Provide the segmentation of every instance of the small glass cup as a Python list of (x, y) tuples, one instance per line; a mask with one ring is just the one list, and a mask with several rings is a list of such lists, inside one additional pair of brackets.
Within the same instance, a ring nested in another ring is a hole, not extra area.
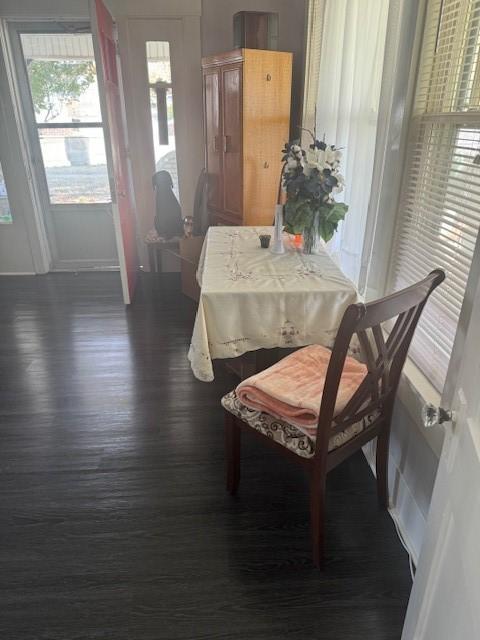
[(265, 249), (269, 247), (270, 243), (271, 235), (267, 234), (263, 234), (259, 236), (261, 248), (263, 248)]

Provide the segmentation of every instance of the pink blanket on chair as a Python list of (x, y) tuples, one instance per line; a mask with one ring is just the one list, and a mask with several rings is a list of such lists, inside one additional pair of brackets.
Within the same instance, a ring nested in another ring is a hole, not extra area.
[[(315, 437), (325, 379), (331, 351), (319, 345), (312, 345), (298, 350), (267, 369), (241, 382), (236, 390), (239, 400), (249, 408), (265, 412), (296, 426), (310, 436)], [(345, 406), (367, 373), (367, 367), (353, 358), (347, 356), (342, 374), (335, 406), (335, 414), (339, 413)]]

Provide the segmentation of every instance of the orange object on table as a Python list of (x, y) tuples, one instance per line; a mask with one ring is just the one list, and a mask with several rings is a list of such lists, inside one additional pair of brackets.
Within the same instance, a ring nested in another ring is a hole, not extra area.
[(293, 243), (295, 247), (299, 249), (302, 247), (303, 241), (303, 235), (301, 234), (295, 234)]

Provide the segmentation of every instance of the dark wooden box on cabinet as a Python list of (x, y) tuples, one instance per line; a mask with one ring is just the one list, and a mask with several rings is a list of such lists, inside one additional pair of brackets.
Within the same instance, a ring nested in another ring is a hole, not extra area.
[(243, 225), (270, 225), (273, 219), (281, 167), (281, 151), (289, 136), (291, 91), (292, 53), (251, 49), (237, 49), (230, 52), (208, 57), (202, 60), (204, 90), (206, 161), (208, 176), (208, 202), (212, 224)]
[(272, 13), (256, 11), (242, 11), (235, 14), (233, 18), (234, 32), (234, 48), (245, 48), (258, 49), (277, 50), (278, 46), (278, 13)]

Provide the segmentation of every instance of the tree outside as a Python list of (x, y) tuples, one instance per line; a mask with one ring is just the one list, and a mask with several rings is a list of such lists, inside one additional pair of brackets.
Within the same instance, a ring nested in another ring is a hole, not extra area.
[(48, 122), (60, 114), (63, 106), (72, 104), (81, 96), (96, 79), (95, 67), (93, 62), (89, 61), (83, 62), (71, 61), (37, 60), (27, 60), (27, 68), (29, 77), (33, 103), (35, 112), (38, 116), (43, 115), (43, 122)]

